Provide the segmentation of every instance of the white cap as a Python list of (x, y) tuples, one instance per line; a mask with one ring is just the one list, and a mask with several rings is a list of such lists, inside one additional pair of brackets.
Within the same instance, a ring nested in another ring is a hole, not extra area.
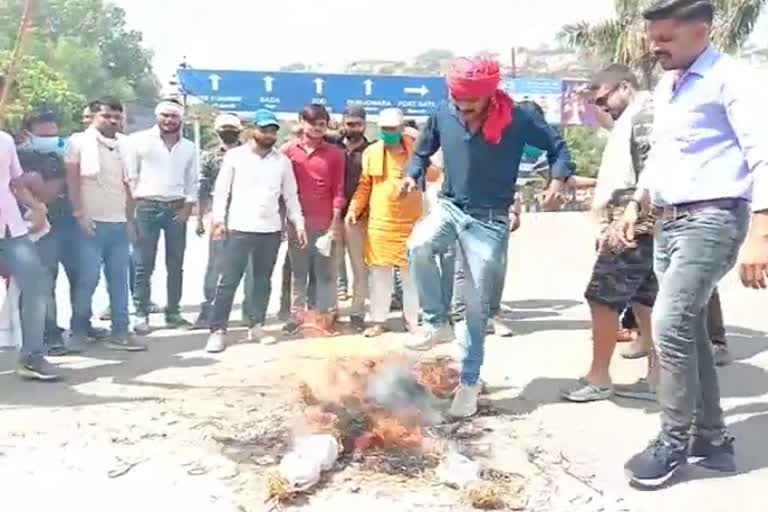
[(221, 114), (216, 117), (214, 123), (214, 128), (217, 132), (224, 127), (230, 127), (237, 128), (238, 130), (242, 128), (242, 123), (240, 119), (237, 115), (229, 113)]
[(382, 110), (379, 114), (378, 119), (378, 123), (379, 127), (399, 127), (403, 125), (404, 119), (404, 115), (401, 109), (395, 108), (389, 108)]

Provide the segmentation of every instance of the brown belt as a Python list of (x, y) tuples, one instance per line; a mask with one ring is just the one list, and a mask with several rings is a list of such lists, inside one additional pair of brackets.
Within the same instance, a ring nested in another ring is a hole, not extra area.
[(747, 201), (741, 198), (723, 198), (687, 203), (671, 206), (654, 206), (653, 209), (655, 220), (673, 220), (694, 212), (711, 209), (730, 210), (735, 209), (745, 204)]

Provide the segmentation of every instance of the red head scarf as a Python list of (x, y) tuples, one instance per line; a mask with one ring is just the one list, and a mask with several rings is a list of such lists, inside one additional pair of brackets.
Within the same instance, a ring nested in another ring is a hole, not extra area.
[(510, 96), (499, 88), (501, 81), (500, 68), (498, 62), (484, 57), (477, 57), (470, 59), (457, 59), (453, 64), (447, 77), (449, 92), (454, 99), (469, 99), (490, 98), (487, 116), (482, 129), (486, 141), (492, 144), (496, 144), (500, 142), (503, 131), (513, 122), (513, 102)]

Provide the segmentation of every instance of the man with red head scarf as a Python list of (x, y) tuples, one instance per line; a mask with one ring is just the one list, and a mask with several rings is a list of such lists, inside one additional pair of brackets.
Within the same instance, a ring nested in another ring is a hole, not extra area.
[(412, 278), (416, 284), (423, 313), (424, 329), (407, 344), (413, 350), (428, 350), (436, 343), (451, 341), (453, 334), (448, 322), (448, 311), (442, 299), (441, 276), (434, 256), (457, 244), (464, 264), (466, 309), (463, 320), (457, 324), (457, 333), (463, 349), (461, 382), (451, 408), (451, 416), (466, 417), (476, 414), (480, 387), (479, 379), (484, 353), (484, 339), (494, 284), (504, 272), (503, 263), (508, 246), (510, 226), (509, 211), (514, 202), (518, 169), (525, 144), (546, 150), (553, 179), (546, 196), (545, 205), (552, 208), (555, 204), (564, 181), (573, 174), (574, 166), (564, 141), (546, 122), (542, 115), (530, 106), (516, 105), (500, 87), (501, 78), (498, 62), (485, 58), (457, 60), (448, 74), (450, 101), (441, 105), (430, 117), (420, 137), (414, 155), (407, 166), (403, 186), (404, 193), (414, 189), (424, 178), (432, 155), (441, 147), (444, 155), (444, 179), (440, 197), (434, 208), (415, 228), (409, 241), (409, 265)]

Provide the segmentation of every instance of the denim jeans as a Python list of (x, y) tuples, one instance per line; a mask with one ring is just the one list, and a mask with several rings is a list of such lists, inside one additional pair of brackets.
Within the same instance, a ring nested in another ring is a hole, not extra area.
[(174, 218), (180, 208), (184, 206), (183, 201), (164, 202), (158, 201), (138, 201), (136, 208), (137, 240), (138, 257), (136, 261), (136, 280), (134, 296), (138, 315), (145, 316), (149, 314), (151, 301), (151, 278), (154, 271), (157, 252), (157, 247), (161, 231), (164, 233), (166, 270), (167, 270), (167, 297), (166, 314), (179, 314), (183, 282), (183, 267), (186, 244), (186, 223), (177, 222)]
[[(452, 248), (436, 257), (439, 264), (442, 286), (443, 303), (451, 316), (455, 316), (454, 294), (455, 286), (455, 276), (457, 260), (455, 248)], [(394, 275), (394, 286), (393, 299), (400, 305), (404, 304), (403, 295), (403, 279), (399, 268), (396, 268)], [(462, 315), (463, 313), (463, 303), (462, 305)]]
[(213, 306), (213, 313), (211, 321), (211, 331), (226, 331), (234, 297), (247, 266), (251, 267), (251, 279), (245, 291), (253, 297), (252, 309), (248, 310), (248, 325), (251, 327), (265, 323), (267, 309), (271, 293), (271, 279), (280, 246), (280, 233), (254, 233), (233, 231), (229, 235), (222, 253), (222, 274), (219, 281)]
[(722, 345), (727, 343), (726, 334), (718, 289), (716, 287), (708, 303), (707, 310), (707, 327), (710, 341), (715, 344), (720, 344)]
[(729, 210), (712, 208), (693, 211), (673, 220), (660, 221), (657, 225), (655, 249), (655, 268), (660, 286), (653, 314), (653, 329), (658, 352), (660, 377), (658, 395), (661, 413), (663, 439), (674, 446), (684, 449), (692, 432), (711, 440), (719, 440), (725, 431), (718, 379), (707, 329), (707, 304), (717, 283), (735, 264), (740, 247), (746, 235), (749, 219), (748, 204)]
[(44, 351), (44, 334), (47, 299), (47, 294), (50, 284), (34, 244), (27, 235), (11, 238), (6, 230), (6, 237), (0, 240), (0, 251), (6, 262), (11, 275), (18, 285), (20, 292), (20, 301), (22, 344), (20, 351), (20, 361), (25, 362), (42, 356)]
[[(205, 273), (203, 290), (204, 294), (204, 300), (201, 304), (200, 314), (201, 318), (210, 321), (213, 310), (213, 306), (216, 295), (217, 287), (220, 281), (223, 271), (225, 248), (227, 240), (216, 240), (210, 239), (208, 259)], [(248, 320), (254, 301), (252, 290), (253, 288), (251, 272), (251, 265), (246, 265), (244, 283), (244, 296), (242, 317), (244, 321)]]
[(337, 270), (334, 266), (339, 263), (335, 252), (339, 250), (338, 244), (334, 243), (333, 252), (330, 257), (323, 256), (317, 249), (315, 244), (320, 237), (325, 235), (326, 231), (307, 231), (307, 244), (306, 248), (300, 248), (294, 240), (289, 240), (289, 253), (293, 279), (292, 284), (292, 310), (294, 314), (303, 311), (313, 304), (307, 300), (312, 294), (312, 283), (311, 276), (313, 272), (315, 278), (314, 295), (314, 305), (320, 313), (328, 313), (336, 303), (336, 296), (337, 292), (336, 283)]
[(436, 257), (456, 245), (464, 263), (465, 274), (464, 293), (466, 308), (465, 318), (457, 325), (457, 335), (462, 348), (462, 383), (472, 385), (478, 382), (484, 355), (485, 332), (490, 313), (490, 305), (503, 262), (509, 235), (509, 221), (507, 211), (483, 209), (464, 211), (448, 200), (440, 199), (434, 209), (416, 225), (409, 241), (409, 259), (411, 276), (416, 284), (425, 324), (437, 328), (448, 322), (449, 309), (444, 302), (443, 283)]
[[(452, 308), (452, 314), (456, 323), (462, 320), (466, 312), (466, 308), (464, 296), (465, 292), (465, 271), (462, 257), (459, 253), (455, 259), (455, 264), (454, 277), (452, 281), (453, 295), (453, 302), (448, 303)], [(502, 260), (499, 269), (499, 274), (496, 279), (492, 281), (492, 287), (490, 296), (489, 311), (490, 318), (497, 316), (501, 311), (501, 304), (505, 283), (507, 271), (507, 263), (508, 239), (503, 250)]]
[(95, 236), (89, 236), (81, 231), (77, 246), (78, 264), (79, 269), (72, 307), (71, 331), (76, 334), (85, 335), (90, 324), (92, 298), (99, 281), (101, 265), (103, 260), (111, 311), (112, 331), (114, 335), (123, 335), (129, 332), (128, 290), (129, 286), (128, 279), (130, 252), (126, 222), (96, 222), (95, 224)]

